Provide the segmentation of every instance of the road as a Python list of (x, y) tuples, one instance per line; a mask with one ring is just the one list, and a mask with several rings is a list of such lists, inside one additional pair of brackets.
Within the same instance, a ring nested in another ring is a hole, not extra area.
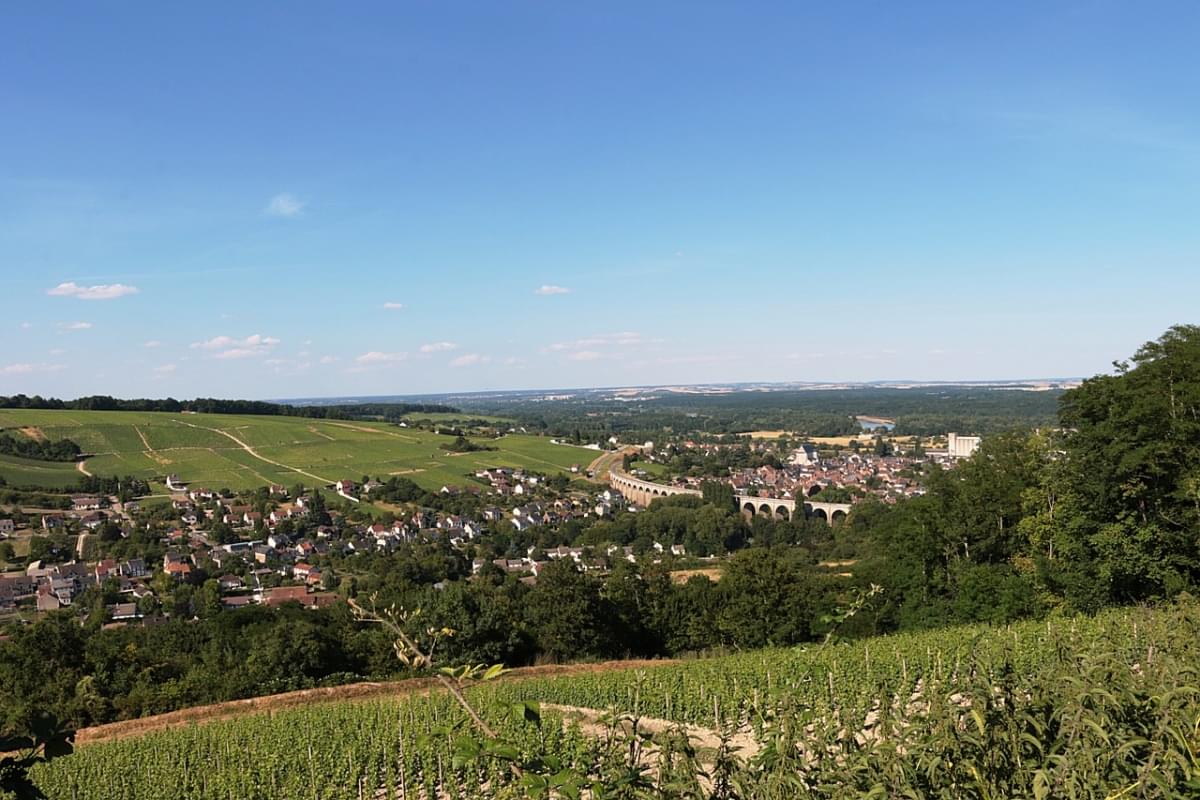
[(600, 482), (608, 482), (611, 469), (621, 464), (625, 455), (637, 452), (639, 448), (635, 446), (629, 445), (614, 451), (605, 453), (595, 459), (589, 464), (588, 469), (593, 475), (593, 480)]

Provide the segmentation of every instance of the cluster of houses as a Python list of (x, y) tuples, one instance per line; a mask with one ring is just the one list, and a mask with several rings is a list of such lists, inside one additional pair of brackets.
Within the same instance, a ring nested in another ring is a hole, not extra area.
[(764, 465), (757, 468), (735, 471), (728, 480), (737, 492), (745, 492), (754, 489), (764, 496), (789, 498), (810, 497), (828, 487), (855, 489), (863, 495), (874, 494), (885, 502), (894, 503), (901, 498), (922, 494), (924, 490), (913, 468), (922, 460), (906, 456), (877, 456), (869, 454), (850, 453), (823, 459), (816, 456), (815, 452), (801, 448), (794, 453), (788, 463), (779, 467)]
[[(541, 559), (537, 558), (538, 548), (529, 547), (525, 556), (516, 559), (508, 558), (493, 559), (490, 563), (505, 573), (527, 576), (522, 580), (533, 582), (542, 570), (553, 561), (569, 559), (585, 571), (607, 571), (611, 561), (624, 560), (637, 564), (638, 558), (633, 547), (609, 545), (601, 551), (592, 548), (563, 546), (543, 551)], [(649, 555), (654, 563), (660, 563), (664, 554), (680, 557), (688, 555), (683, 544), (664, 545), (655, 541)], [(478, 574), (489, 563), (483, 559), (475, 559), (472, 564), (472, 574)], [(608, 558), (601, 558), (598, 553), (602, 552)]]
[[(95, 530), (110, 519), (119, 520), (121, 516), (110, 510), (108, 499), (89, 495), (80, 495), (72, 497), (70, 510), (61, 512), (45, 512), (38, 517), (42, 530), (49, 532), (74, 527), (90, 530)], [(127, 510), (131, 513), (139, 509), (136, 503), (127, 504)], [(0, 531), (2, 533), (5, 520), (0, 520)]]
[(137, 558), (119, 562), (109, 559), (94, 563), (73, 562), (64, 564), (44, 565), (40, 562), (34, 562), (22, 573), (5, 573), (0, 576), (0, 611), (14, 610), (19, 602), (32, 600), (38, 611), (50, 611), (70, 606), (81, 593), (88, 588), (115, 578), (120, 594), (129, 598), (128, 605), (135, 606), (134, 610), (121, 609), (126, 619), (136, 615), (137, 600), (151, 593), (142, 580), (150, 574), (143, 560)]
[(546, 478), (535, 473), (529, 473), (519, 468), (496, 467), (483, 469), (474, 472), (476, 478), (486, 482), (494, 493), (503, 496), (516, 496), (531, 495), (544, 484)]
[[(885, 502), (894, 503), (903, 498), (923, 494), (925, 490), (919, 479), (920, 466), (930, 461), (951, 469), (978, 447), (979, 437), (956, 437), (967, 442), (952, 450), (930, 450), (919, 456), (904, 454), (881, 456), (870, 453), (845, 450), (834, 456), (822, 457), (812, 444), (803, 444), (786, 455), (786, 462), (778, 467), (769, 465), (733, 470), (726, 480), (739, 493), (755, 492), (764, 496), (792, 499), (814, 496), (825, 488), (848, 488), (859, 496), (874, 495)], [(743, 446), (687, 440), (671, 447), (681, 447), (711, 454), (724, 447)], [(698, 489), (706, 478), (684, 478), (679, 483)], [(757, 442), (750, 445), (751, 449), (766, 452), (773, 447), (767, 442)], [(653, 460), (669, 460), (671, 452), (656, 452), (648, 456)]]
[[(325, 591), (327, 574), (321, 567), (328, 555), (389, 552), (406, 543), (444, 541), (459, 549), (491, 531), (498, 522), (507, 521), (518, 531), (589, 517), (609, 517), (626, 504), (617, 490), (605, 487), (593, 495), (544, 498), (545, 477), (518, 469), (494, 468), (476, 474), (508, 502), (482, 507), (478, 518), (420, 509), (390, 523), (350, 524), (341, 513), (330, 511), (330, 525), (313, 525), (313, 497), (291, 497), (284, 486), (272, 485), (269, 510), (206, 488), (190, 486), (176, 475), (169, 476), (173, 491), (171, 504), (179, 523), (160, 538), (166, 549), (160, 566), (133, 559), (119, 563), (107, 560), (95, 563), (31, 564), (25, 572), (0, 576), (0, 612), (11, 611), (21, 604), (46, 611), (72, 606), (80, 593), (111, 578), (117, 579), (122, 601), (108, 610), (114, 622), (141, 619), (139, 608), (154, 606), (139, 601), (154, 594), (150, 579), (159, 572), (175, 582), (194, 582), (199, 574), (216, 576), (225, 608), (234, 608), (253, 603), (272, 605), (295, 600), (313, 608), (334, 601), (335, 595)], [(83, 531), (111, 519), (127, 531), (140, 524), (131, 515), (137, 504), (128, 504), (122, 514), (111, 509), (107, 498), (80, 496), (73, 499), (71, 511), (41, 516), (43, 530)], [(560, 548), (535, 559), (532, 549), (523, 560), (495, 562), (504, 570), (535, 578), (542, 565), (558, 558), (570, 558), (585, 569), (601, 569), (601, 561), (579, 548)], [(380, 486), (376, 481), (360, 484), (345, 479), (330, 488), (350, 499), (365, 497)], [(240, 540), (224, 544), (212, 541), (210, 523), (220, 521), (236, 531)], [(12, 519), (1, 519), (0, 538), (15, 531)], [(634, 560), (629, 548), (615, 556)]]

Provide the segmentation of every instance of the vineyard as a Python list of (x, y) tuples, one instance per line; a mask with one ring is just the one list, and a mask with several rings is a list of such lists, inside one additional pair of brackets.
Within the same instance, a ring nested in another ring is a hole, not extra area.
[[(491, 450), (449, 455), (441, 446), (452, 438), (424, 430), (371, 421), (352, 422), (291, 417), (220, 414), (177, 414), (161, 412), (0, 409), (0, 430), (33, 432), (52, 441), (69, 438), (88, 454), (82, 468), (97, 476), (132, 476), (153, 481), (160, 491), (164, 476), (175, 473), (190, 484), (212, 488), (250, 489), (274, 483), (328, 484), (342, 478), (405, 476), (425, 488), (435, 491), (445, 484), (463, 485), (467, 475), (482, 467), (511, 466), (551, 474), (589, 463), (598, 453), (588, 449), (554, 443), (547, 437), (512, 434), (490, 441)], [(78, 481), (82, 473), (74, 463), (38, 461), (0, 454), (0, 476), (12, 486), (68, 487)]]
[(1200, 603), (1185, 600), (1164, 609), (1115, 610), (1094, 617), (1058, 618), (1003, 628), (967, 627), (803, 649), (762, 651), (633, 670), (484, 683), (467, 692), (494, 730), (494, 738), (478, 743), (465, 713), (448, 693), (316, 705), (148, 734), (143, 737), (82, 747), (75, 754), (39, 767), (34, 777), (50, 799), (303, 798), (330, 800), (369, 798), (612, 797), (702, 798), (876, 797), (1005, 798), (1179, 798), (1200, 796)]

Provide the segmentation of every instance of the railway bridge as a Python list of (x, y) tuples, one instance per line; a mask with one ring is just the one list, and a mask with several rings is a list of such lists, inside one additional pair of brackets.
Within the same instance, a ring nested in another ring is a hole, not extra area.
[[(618, 490), (630, 501), (644, 507), (659, 497), (682, 495), (701, 495), (700, 490), (660, 484), (634, 477), (614, 467), (610, 472), (610, 485)], [(796, 512), (797, 504), (794, 499), (759, 497), (747, 494), (735, 494), (737, 505), (742, 512), (752, 516), (758, 514), (785, 520), (792, 519)], [(852, 506), (847, 503), (832, 503), (803, 500), (803, 513), (809, 517), (817, 516), (831, 524), (846, 518)]]

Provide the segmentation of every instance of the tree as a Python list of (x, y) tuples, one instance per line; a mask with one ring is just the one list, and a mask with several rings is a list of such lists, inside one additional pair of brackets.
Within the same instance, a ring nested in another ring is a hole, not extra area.
[(1116, 374), (1097, 376), (1063, 395), (1061, 417), (1067, 431), (1063, 443), (1066, 479), (1077, 498), (1075, 509), (1080, 518), (1070, 527), (1073, 550), (1090, 565), (1089, 572), (1105, 583), (1109, 600), (1128, 602), (1177, 592), (1200, 581), (1200, 448), (1200, 326), (1179, 325), (1141, 347), (1128, 362), (1116, 362)]
[(812, 589), (818, 579), (805, 561), (804, 550), (788, 547), (772, 548), (754, 548), (737, 553), (726, 563), (724, 575), (719, 585), (722, 604), (717, 614), (717, 624), (724, 639), (735, 646), (748, 648), (791, 644), (812, 639), (811, 621), (815, 618), (815, 604)]
[(724, 481), (710, 481), (701, 483), (701, 492), (705, 503), (711, 504), (723, 509), (728, 509), (733, 507), (735, 503), (735, 494), (732, 486)]
[(586, 659), (610, 655), (614, 650), (609, 624), (612, 618), (610, 605), (602, 599), (598, 582), (580, 571), (571, 559), (562, 559), (550, 562), (540, 573), (536, 585), (529, 593), (525, 606), (526, 621), (542, 654), (555, 661)]

